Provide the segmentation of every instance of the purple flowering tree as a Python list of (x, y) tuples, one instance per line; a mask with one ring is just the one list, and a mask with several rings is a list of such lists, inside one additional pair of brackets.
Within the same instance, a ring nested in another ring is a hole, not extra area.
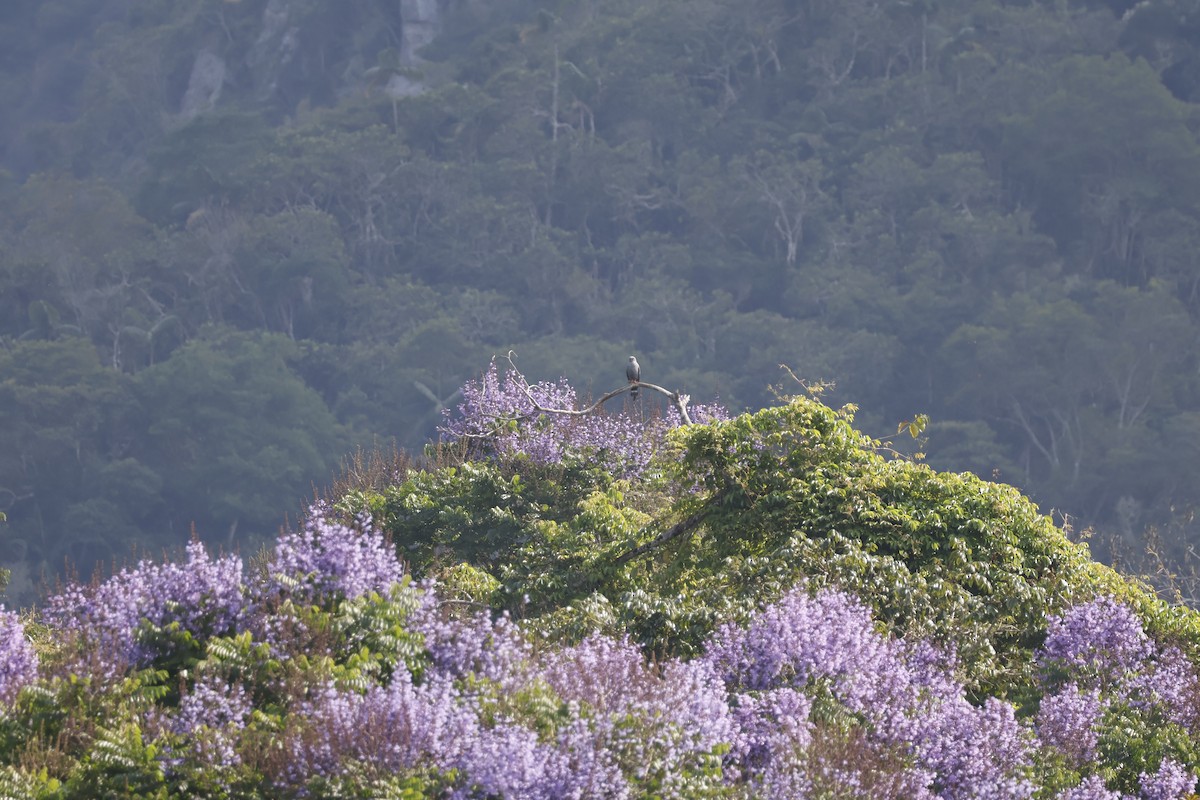
[[(852, 758), (837, 752), (819, 754), (815, 761), (799, 755), (794, 744), (810, 735), (792, 720), (774, 733), (760, 715), (744, 716), (753, 726), (733, 753), (744, 758), (735, 768), (757, 777), (766, 796), (803, 795), (822, 787), (833, 792), (869, 779), (877, 796), (908, 797), (935, 796), (949, 800), (977, 797), (1026, 798), (1033, 792), (1026, 775), (1030, 765), (1031, 737), (1008, 704), (990, 698), (981, 708), (971, 704), (948, 670), (938, 669), (928, 648), (913, 647), (878, 632), (868, 608), (844, 593), (825, 589), (811, 596), (801, 587), (759, 613), (745, 628), (728, 625), (715, 632), (704, 655), (735, 693), (764, 694), (772, 702), (781, 688), (824, 694), (864, 727), (844, 744), (858, 754)], [(881, 763), (892, 777), (880, 785), (878, 773)], [(778, 740), (784, 745), (773, 752), (762, 745)], [(793, 698), (788, 700), (799, 712), (804, 706)]]
[[(16, 616), (0, 608), (0, 699), (11, 703), (0, 717), (20, 759), (34, 751), (19, 736), (43, 736), (42, 728), (8, 724), (28, 708), (40, 708), (39, 727), (72, 703), (89, 723), (131, 710), (87, 756), (90, 781), (104, 777), (111, 757), (116, 781), (126, 781), (133, 764), (174, 791), (237, 797), (239, 780), (284, 796), (433, 796), (460, 798), (803, 798), (874, 798), (878, 800), (1190, 800), (1197, 785), (1189, 748), (1172, 743), (1196, 736), (1197, 677), (1185, 651), (1153, 641), (1129, 607), (1104, 596), (1049, 618), (1046, 642), (1033, 656), (1040, 669), (1040, 703), (1029, 719), (1019, 719), (1014, 705), (995, 697), (968, 700), (954, 654), (928, 641), (906, 641), (886, 632), (865, 604), (841, 590), (796, 588), (744, 621), (717, 628), (699, 658), (648, 659), (629, 639), (594, 635), (570, 644), (533, 636), (519, 620), (442, 597), (435, 583), (412, 585), (387, 540), (366, 521), (344, 526), (316, 507), (302, 529), (282, 535), (272, 556), (244, 583), (238, 558), (213, 559), (195, 542), (181, 564), (141, 563), (105, 581), (61, 591), (42, 614), (55, 635), (75, 643), (54, 656), (84, 678), (98, 658), (119, 681), (62, 680), (47, 660), (49, 679), (11, 704), (20, 687), (38, 681), (38, 660)], [(163, 683), (161, 652), (145, 631), (173, 626), (201, 643), (197, 656)], [(1154, 742), (1154, 729), (1120, 753), (1143, 747), (1131, 765), (1113, 763), (1112, 717), (1131, 731), (1144, 721), (1179, 736)], [(9, 777), (37, 781), (12, 762), (0, 765), (0, 795)]]
[(1096, 757), (1096, 750), (1099, 739), (1099, 725), (1103, 708), (1100, 690), (1081, 690), (1076, 683), (1068, 683), (1057, 692), (1043, 696), (1036, 719), (1036, 732), (1042, 746), (1055, 748), (1072, 768), (1079, 769), (1093, 762)]
[[(1116, 702), (1155, 712), (1186, 729), (1200, 733), (1200, 715), (1196, 701), (1200, 694), (1200, 677), (1186, 655), (1178, 647), (1157, 645), (1145, 632), (1140, 621), (1129, 607), (1106, 596), (1073, 607), (1049, 619), (1047, 640), (1035, 656), (1042, 668), (1042, 683), (1046, 694), (1041, 704), (1051, 718), (1045, 725), (1050, 742), (1057, 745), (1065, 736), (1074, 739), (1076, 747), (1091, 738), (1085, 734), (1108, 706)], [(1078, 753), (1086, 758), (1091, 751)]]
[(206, 675), (195, 682), (191, 689), (183, 694), (169, 728), (191, 747), (196, 760), (208, 767), (223, 769), (235, 767), (242, 762), (235, 746), (238, 731), (243, 728), (252, 710), (251, 698), (241, 684), (230, 682), (212, 675)]
[(1139, 782), (1142, 800), (1181, 800), (1192, 796), (1198, 779), (1195, 773), (1172, 759), (1164, 758), (1157, 772), (1151, 774), (1141, 773)]
[(244, 608), (244, 593), (241, 559), (232, 555), (214, 559), (200, 542), (194, 541), (187, 546), (187, 560), (182, 563), (142, 561), (131, 569), (124, 569), (103, 583), (87, 585), (74, 584), (49, 599), (42, 611), (42, 619), (55, 629), (77, 639), (90, 653), (104, 672), (112, 676), (128, 666), (144, 666), (163, 654), (157, 645), (148, 644), (142, 634), (148, 626), (160, 629), (175, 623), (196, 639), (233, 632), (242, 620)]
[(372, 591), (385, 592), (404, 579), (406, 571), (385, 536), (372, 526), (369, 519), (360, 519), (357, 527), (351, 527), (331, 519), (326, 509), (316, 506), (311, 509), (304, 525), (300, 530), (282, 534), (277, 540), (273, 555), (266, 568), (265, 582), (259, 591), (266, 595), (281, 595), (304, 602), (318, 603), (335, 597), (354, 598)]
[[(1076, 800), (1126, 797), (1108, 789), (1101, 775), (1091, 774), (1100, 768), (1098, 746), (1107, 714), (1132, 714), (1153, 727), (1173, 724), (1193, 735), (1199, 734), (1196, 698), (1200, 695), (1200, 681), (1192, 664), (1179, 648), (1161, 646), (1149, 637), (1131, 608), (1109, 596), (1102, 596), (1073, 607), (1049, 619), (1047, 639), (1035, 656), (1040, 666), (1043, 694), (1036, 720), (1036, 730), (1040, 745), (1062, 756), (1069, 767), (1086, 775), (1078, 787), (1063, 793), (1061, 797)], [(1153, 756), (1156, 771), (1139, 773), (1137, 798), (1144, 800), (1179, 800), (1190, 797), (1196, 786), (1196, 775), (1169, 756)]]
[(456, 679), (469, 677), (486, 679), (509, 687), (524, 685), (528, 678), (533, 648), (507, 614), (502, 614), (494, 620), (488, 610), (465, 616), (453, 615), (433, 599), (432, 587), (427, 587), (429, 600), (415, 609), (410, 622), (413, 630), (422, 636), (425, 648), (436, 671)]
[[(702, 661), (684, 662), (673, 659), (655, 668), (630, 641), (594, 636), (545, 658), (541, 676), (586, 727), (587, 748), (597, 755), (590, 760), (591, 769), (618, 766), (639, 785), (656, 785), (660, 796), (685, 798), (699, 795), (720, 785), (705, 781), (707, 763), (737, 737), (737, 727), (727, 701), (727, 689), (711, 665)], [(593, 773), (589, 785), (613, 785), (616, 775), (602, 781)]]
[(434, 678), (418, 686), (401, 673), (387, 687), (373, 686), (361, 691), (328, 685), (312, 688), (311, 698), (298, 705), (295, 724), (285, 743), (289, 756), (281, 773), (275, 778), (285, 784), (301, 786), (315, 778), (333, 778), (357, 766), (374, 774), (412, 770), (422, 766), (447, 770), (463, 768), (467, 753), (481, 732), (476, 708), (461, 695), (448, 678)]
[(1050, 618), (1046, 640), (1039, 654), (1039, 659), (1046, 670), (1061, 670), (1085, 685), (1103, 688), (1122, 683), (1126, 678), (1141, 671), (1147, 660), (1155, 654), (1154, 644), (1145, 633), (1140, 622), (1130, 608), (1105, 595)]
[(441, 433), (451, 440), (473, 442), (501, 458), (522, 455), (539, 464), (555, 464), (573, 456), (595, 460), (617, 475), (628, 478), (643, 473), (654, 454), (662, 448), (667, 430), (694, 421), (704, 423), (728, 419), (728, 412), (719, 405), (692, 405), (690, 414), (672, 406), (664, 416), (655, 415), (644, 420), (629, 408), (615, 413), (606, 412), (602, 403), (626, 389), (615, 390), (590, 406), (581, 408), (575, 391), (566, 380), (530, 384), (514, 366), (501, 375), (494, 359), (479, 381), (468, 381), (461, 389), (463, 400), (453, 413), (447, 408)]

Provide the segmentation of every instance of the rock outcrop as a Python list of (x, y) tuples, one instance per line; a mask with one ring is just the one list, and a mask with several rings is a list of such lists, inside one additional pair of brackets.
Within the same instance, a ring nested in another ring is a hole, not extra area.
[(181, 103), (180, 116), (183, 121), (189, 120), (200, 114), (212, 109), (219, 100), (226, 79), (227, 65), (223, 58), (210, 50), (206, 49), (197, 54), (186, 90)]

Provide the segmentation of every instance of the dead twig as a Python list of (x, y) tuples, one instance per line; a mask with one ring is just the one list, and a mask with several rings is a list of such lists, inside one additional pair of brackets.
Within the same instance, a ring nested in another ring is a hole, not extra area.
[(542, 413), (570, 416), (583, 416), (593, 413), (609, 400), (636, 387), (650, 389), (667, 397), (679, 413), (682, 423), (686, 425), (693, 424), (687, 409), (691, 399), (689, 395), (672, 391), (657, 385), (641, 381), (631, 382), (625, 386), (608, 392), (591, 405), (582, 409), (562, 409), (545, 407), (539, 403), (530, 390), (529, 384), (513, 361), (514, 351), (510, 350), (505, 357), (513, 371), (519, 376), (521, 389), (536, 411)]
[(620, 566), (642, 555), (658, 548), (670, 541), (686, 534), (698, 527), (709, 514), (713, 511), (713, 507), (728, 494), (728, 490), (722, 490), (713, 495), (704, 507), (662, 532), (652, 540), (630, 550), (615, 559), (614, 565)]

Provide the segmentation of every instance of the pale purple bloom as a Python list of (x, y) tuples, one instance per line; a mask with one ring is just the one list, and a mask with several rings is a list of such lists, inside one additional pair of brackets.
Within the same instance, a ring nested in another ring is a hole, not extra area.
[[(494, 360), (479, 381), (468, 381), (461, 389), (463, 399), (454, 413), (447, 409), (441, 432), (452, 439), (477, 443), (490, 453), (501, 457), (522, 456), (538, 464), (556, 464), (571, 456), (589, 459), (623, 477), (633, 477), (643, 472), (656, 452), (663, 447), (666, 432), (681, 423), (678, 412), (671, 408), (665, 416), (651, 415), (644, 419), (641, 414), (631, 410), (612, 412), (601, 409), (586, 415), (545, 413), (536, 410), (530, 396), (543, 408), (575, 411), (580, 406), (575, 391), (566, 380), (526, 384), (522, 375), (511, 370), (501, 377)], [(693, 419), (699, 422), (728, 420), (728, 411), (716, 404), (693, 406)]]
[(297, 711), (307, 724), (285, 744), (291, 757), (285, 780), (300, 785), (313, 776), (330, 777), (342, 774), (354, 763), (382, 773), (401, 772), (424, 764), (445, 769), (461, 768), (480, 733), (476, 709), (463, 701), (448, 679), (436, 679), (414, 686), (407, 672), (398, 672), (386, 688), (374, 684), (362, 692), (326, 686), (315, 690), (313, 699), (302, 704)]
[(218, 728), (228, 725), (242, 725), (252, 711), (249, 697), (240, 683), (231, 684), (224, 680), (208, 676), (197, 681), (190, 690), (181, 698), (173, 727), (176, 732), (189, 733), (201, 727)]
[[(586, 725), (591, 735), (591, 748), (608, 754), (638, 781), (649, 781), (662, 797), (687, 798), (702, 771), (702, 762), (717, 746), (734, 741), (736, 726), (726, 700), (725, 686), (707, 663), (672, 660), (653, 667), (630, 641), (594, 636), (548, 657), (541, 677), (573, 708), (587, 707)], [(607, 778), (611, 796), (618, 796), (616, 782)], [(580, 729), (576, 741), (585, 741)]]
[(329, 519), (322, 508), (313, 508), (302, 530), (283, 534), (278, 538), (272, 558), (268, 565), (266, 593), (281, 592), (284, 596), (315, 602), (335, 596), (355, 598), (373, 591), (384, 593), (404, 577), (405, 571), (393, 548), (381, 532), (371, 527), (369, 520), (363, 520), (360, 530)]
[(1164, 758), (1157, 772), (1153, 774), (1142, 773), (1139, 777), (1142, 800), (1182, 800), (1192, 795), (1196, 787), (1196, 775), (1184, 766), (1169, 758)]
[(474, 737), (464, 758), (462, 768), (467, 777), (468, 787), (454, 795), (463, 798), (509, 798), (585, 800), (567, 754), (550, 744), (540, 742), (535, 731), (515, 725), (503, 723), (491, 729), (481, 731)]
[(877, 633), (869, 609), (845, 593), (825, 590), (811, 597), (802, 589), (790, 593), (757, 615), (747, 628), (727, 624), (714, 634), (708, 646), (706, 658), (717, 668), (731, 689), (759, 690), (788, 685), (803, 686), (812, 677), (830, 678), (839, 698), (855, 711), (865, 711), (892, 688), (891, 669), (900, 659), (900, 645)]
[(1200, 729), (1200, 684), (1194, 668), (1185, 653), (1175, 646), (1161, 649), (1156, 657), (1129, 681), (1128, 691), (1135, 697), (1137, 702), (1150, 703), (1159, 706), (1167, 718), (1194, 732)]
[(201, 761), (210, 766), (225, 767), (236, 766), (240, 761), (234, 747), (237, 731), (244, 725), (252, 710), (250, 697), (240, 684), (230, 684), (224, 680), (208, 676), (199, 680), (181, 699), (171, 727), (176, 733), (186, 736), (192, 743)]
[(1064, 791), (1058, 794), (1056, 800), (1132, 800), (1126, 796), (1106, 788), (1104, 781), (1101, 777), (1093, 775), (1083, 779), (1078, 786)]
[(670, 660), (657, 667), (648, 664), (640, 650), (627, 640), (617, 640), (602, 636), (592, 636), (577, 645), (548, 656), (541, 675), (564, 700), (587, 703), (595, 711), (617, 717), (633, 714), (663, 720), (687, 730), (701, 750), (708, 750), (720, 743), (730, 741), (735, 728), (726, 699), (726, 689), (718, 674), (706, 662)]
[(201, 542), (192, 541), (187, 547), (187, 562), (178, 564), (142, 561), (135, 568), (123, 570), (105, 582), (90, 586), (72, 585), (49, 600), (42, 614), (48, 624), (78, 635), (95, 648), (95, 657), (111, 671), (130, 665), (144, 665), (162, 654), (141, 643), (138, 636), (144, 623), (158, 628), (176, 622), (196, 638), (232, 633), (242, 618), (244, 603), (241, 559), (233, 555), (212, 560)]
[(1105, 596), (1074, 607), (1049, 619), (1048, 634), (1039, 656), (1044, 665), (1067, 670), (1081, 685), (1104, 687), (1121, 680), (1140, 669), (1146, 660), (1154, 654), (1154, 647), (1132, 610), (1110, 597)]
[(1077, 769), (1095, 760), (1099, 734), (1098, 725), (1103, 709), (1099, 689), (1082, 690), (1074, 683), (1068, 683), (1056, 693), (1045, 695), (1041, 701), (1036, 723), (1037, 735), (1042, 745), (1054, 747), (1065, 756), (1069, 764)]
[[(981, 708), (967, 703), (961, 686), (936, 665), (939, 657), (929, 648), (911, 648), (876, 631), (869, 609), (843, 592), (824, 590), (811, 597), (801, 588), (760, 612), (745, 628), (726, 625), (713, 634), (704, 658), (714, 665), (733, 692), (764, 691), (787, 687), (802, 689), (817, 680), (826, 681), (835, 699), (870, 723), (870, 742), (909, 749), (918, 759), (912, 770), (905, 772), (901, 796), (920, 794), (915, 787), (931, 781), (945, 800), (968, 798), (1027, 798), (1034, 789), (1025, 776), (1030, 763), (1030, 737), (1008, 704), (990, 698)], [(779, 759), (771, 759), (765, 777), (782, 792), (785, 785), (799, 792), (803, 780), (815, 779), (811, 765), (805, 779)], [(828, 780), (853, 781), (844, 768), (829, 766)]]
[(739, 694), (734, 697), (736, 704), (733, 713), (738, 729), (730, 756), (733, 763), (741, 766), (740, 772), (765, 769), (773, 762), (795, 760), (812, 741), (812, 725), (808, 719), (813, 702), (805, 695), (789, 686), (764, 692)]
[(988, 698), (980, 708), (962, 699), (940, 705), (926, 733), (919, 737), (917, 750), (921, 764), (935, 772), (940, 789), (937, 796), (946, 800), (1014, 800), (1032, 797), (1035, 786), (1025, 777), (1031, 763), (1030, 734), (1017, 720), (1012, 706), (995, 698)]
[[(1120, 701), (1139, 709), (1156, 709), (1168, 719), (1194, 732), (1200, 724), (1197, 700), (1200, 695), (1200, 680), (1188, 657), (1178, 647), (1160, 647), (1145, 634), (1139, 619), (1130, 608), (1106, 596), (1074, 607), (1050, 619), (1046, 642), (1037, 654), (1046, 693), (1042, 707), (1050, 709), (1055, 719), (1039, 720), (1039, 726), (1050, 734), (1041, 738), (1056, 745), (1078, 766), (1094, 758), (1096, 735), (1092, 723), (1084, 726), (1084, 716), (1097, 720), (1107, 704)], [(1058, 690), (1064, 686), (1072, 687), (1064, 696)], [(1066, 719), (1071, 712), (1077, 716), (1073, 724)]]
[(494, 681), (509, 687), (523, 685), (530, 667), (531, 647), (506, 612), (494, 619), (487, 610), (462, 619), (448, 616), (432, 599), (421, 604), (413, 613), (409, 621), (412, 630), (423, 635), (425, 648), (436, 671), (454, 678), (472, 675)]
[(7, 703), (12, 701), (22, 687), (34, 681), (38, 673), (38, 658), (32, 644), (26, 635), (23, 624), (15, 612), (8, 611), (0, 604), (0, 702)]

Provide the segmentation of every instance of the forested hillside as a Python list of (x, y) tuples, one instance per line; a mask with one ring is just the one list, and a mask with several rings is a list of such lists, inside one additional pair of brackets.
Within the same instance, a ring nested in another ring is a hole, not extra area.
[(920, 412), (931, 416), (924, 448), (933, 466), (994, 476), (1136, 548), (1150, 526), (1161, 529), (1176, 560), (1200, 537), (1190, 517), (1199, 500), (1200, 143), (1200, 5), (1192, 0), (1126, 2), (871, 2), (867, 0), (522, 0), (324, 3), (311, 0), (9, 0), (0, 9), (0, 509), (7, 514), (0, 561), (54, 570), (68, 557), (81, 566), (184, 542), (193, 524), (205, 540), (230, 544), (269, 534), (355, 444), (426, 442), (460, 385), (510, 348), (528, 373), (602, 391), (619, 384), (626, 355), (637, 352), (645, 379), (741, 410), (767, 406), (785, 363), (805, 382), (834, 381), (827, 399), (858, 404), (863, 428), (882, 436)]

